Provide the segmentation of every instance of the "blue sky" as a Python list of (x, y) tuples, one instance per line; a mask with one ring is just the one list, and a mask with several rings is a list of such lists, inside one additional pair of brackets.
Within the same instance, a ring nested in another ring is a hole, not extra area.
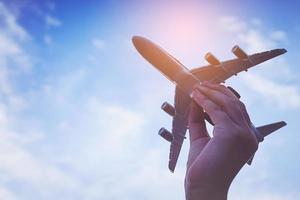
[(235, 180), (229, 192), (229, 199), (284, 199), (293, 200), (299, 196), (299, 174), (300, 162), (297, 156), (299, 150), (300, 140), (297, 127), (300, 108), (299, 50), (298, 46), (300, 29), (299, 20), (300, 4), (292, 1), (253, 1), (249, 2), (233, 1), (221, 2), (213, 1), (92, 1), (62, 1), (5, 0), (0, 2), (0, 184), (0, 199), (175, 199), (184, 199), (183, 183), (188, 147), (188, 141), (184, 146), (175, 173), (171, 174), (167, 168), (169, 145), (157, 136), (157, 132), (161, 126), (171, 129), (171, 119), (160, 110), (160, 104), (166, 100), (173, 102), (174, 86), (145, 61), (136, 51), (131, 43), (131, 36), (141, 35), (149, 38), (158, 43), (190, 68), (206, 65), (203, 55), (210, 50), (221, 60), (234, 58), (230, 51), (233, 45), (238, 44), (249, 53), (277, 48), (286, 48), (288, 53), (228, 80), (227, 84), (238, 90), (248, 109), (253, 122), (258, 125), (285, 120), (289, 125), (264, 140), (257, 152), (251, 167), (245, 166)]

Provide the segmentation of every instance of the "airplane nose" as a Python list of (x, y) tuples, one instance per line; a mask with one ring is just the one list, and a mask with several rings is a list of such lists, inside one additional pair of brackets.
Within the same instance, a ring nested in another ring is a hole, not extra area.
[(139, 36), (133, 36), (132, 39), (133, 44), (136, 46), (138, 46), (138, 44), (139, 44), (145, 39), (143, 37)]
[(138, 40), (139, 36), (133, 36), (132, 39), (133, 44), (134, 43)]

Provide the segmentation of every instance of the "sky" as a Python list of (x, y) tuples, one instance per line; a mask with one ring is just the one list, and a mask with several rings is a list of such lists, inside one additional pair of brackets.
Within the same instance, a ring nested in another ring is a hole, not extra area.
[(203, 58), (206, 52), (211, 52), (221, 60), (232, 59), (231, 48), (237, 44), (250, 54), (275, 48), (286, 48), (288, 53), (240, 74), (225, 82), (240, 93), (253, 122), (257, 126), (285, 119), (288, 125), (268, 137), (260, 146), (251, 166), (244, 166), (234, 181), (229, 192), (229, 199), (295, 200), (299, 195), (299, 175), (300, 161), (298, 157), (300, 138), (298, 132), (300, 105), (299, 34), (300, 3), (295, 1), (207, 1), (104, 1), (62, 0), (58, 1), (2, 0), (0, 6), (0, 199), (12, 200), (17, 199), (61, 199), (68, 200), (85, 199), (89, 200), (100, 199), (110, 200), (117, 199), (184, 199), (183, 183), (189, 143), (185, 141), (174, 175), (167, 168), (169, 145), (156, 135), (161, 126), (171, 129), (171, 118), (159, 109), (164, 100), (173, 103), (174, 86), (140, 56), (131, 43), (131, 36), (141, 35), (158, 43), (190, 69), (207, 64)]

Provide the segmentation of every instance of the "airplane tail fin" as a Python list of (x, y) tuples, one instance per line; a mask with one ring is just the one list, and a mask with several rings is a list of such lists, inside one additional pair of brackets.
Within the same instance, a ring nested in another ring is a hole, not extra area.
[[(265, 137), (272, 133), (273, 132), (285, 126), (286, 124), (287, 123), (283, 121), (279, 121), (281, 122), (278, 122), (270, 124), (264, 125), (265, 126), (256, 127), (257, 132), (258, 131), (261, 136)], [(251, 165), (253, 159), (255, 154), (247, 161), (248, 166), (249, 165)]]

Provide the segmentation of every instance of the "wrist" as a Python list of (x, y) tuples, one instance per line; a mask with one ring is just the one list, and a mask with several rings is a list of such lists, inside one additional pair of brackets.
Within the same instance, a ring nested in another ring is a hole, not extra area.
[(195, 183), (186, 181), (185, 190), (186, 196), (186, 200), (225, 200), (228, 198), (227, 197), (229, 186), (222, 185), (221, 187), (213, 184), (209, 184)]

